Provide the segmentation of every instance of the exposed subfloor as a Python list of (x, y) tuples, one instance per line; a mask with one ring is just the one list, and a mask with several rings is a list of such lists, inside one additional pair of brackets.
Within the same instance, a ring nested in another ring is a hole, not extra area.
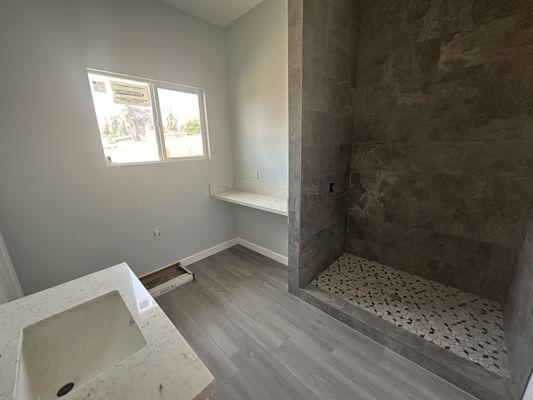
[(462, 357), (474, 362), (492, 372), (508, 378), (507, 355), (501, 308), (499, 303), (432, 281), (359, 257), (346, 253), (320, 274), (311, 284), (384, 319)]
[(158, 303), (216, 378), (216, 392), (211, 398), (215, 400), (378, 400), (475, 400), (475, 398), (326, 314), (303, 301), (287, 293), (287, 272), (277, 263), (240, 246), (236, 246), (189, 266), (196, 276), (196, 280), (158, 298)]

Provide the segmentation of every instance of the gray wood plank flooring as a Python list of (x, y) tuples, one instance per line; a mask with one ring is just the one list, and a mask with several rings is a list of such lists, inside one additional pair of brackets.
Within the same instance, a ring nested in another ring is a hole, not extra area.
[(212, 400), (282, 400), (286, 399), (325, 400), (389, 400), (475, 400), (475, 398), (348, 327), (330, 316), (287, 293), (287, 273), (275, 262), (240, 246), (236, 246), (189, 266), (196, 276), (197, 280), (158, 298), (158, 303), (216, 378), (217, 388)]

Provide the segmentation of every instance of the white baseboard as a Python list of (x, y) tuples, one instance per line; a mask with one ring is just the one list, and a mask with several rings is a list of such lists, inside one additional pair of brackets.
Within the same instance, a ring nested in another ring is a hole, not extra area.
[(235, 238), (230, 240), (216, 245), (210, 248), (201, 251), (197, 253), (187, 257), (179, 261), (182, 266), (187, 266), (210, 256), (234, 246), (238, 243), (238, 239)]
[(241, 238), (236, 237), (236, 243), (267, 257), (272, 259), (284, 265), (288, 265), (288, 257), (278, 253), (256, 244)]
[[(215, 254), (234, 246), (238, 244), (285, 265), (288, 265), (288, 257), (282, 255), (266, 248), (251, 242), (238, 237), (219, 244), (179, 260), (179, 263), (183, 266), (187, 266)], [(168, 268), (173, 263), (146, 274), (140, 277), (141, 278), (163, 269)]]

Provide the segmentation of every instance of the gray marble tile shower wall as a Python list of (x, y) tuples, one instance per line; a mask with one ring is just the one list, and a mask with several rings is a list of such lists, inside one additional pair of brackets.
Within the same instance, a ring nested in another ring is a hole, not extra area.
[(288, 210), (289, 232), (288, 259), (288, 287), (291, 294), (298, 295), (299, 289), (300, 244), (301, 184), (301, 142), (302, 120), (302, 52), (303, 30), (303, 0), (288, 0), (288, 53), (289, 80), (288, 84), (289, 98), (289, 197)]
[(516, 262), (527, 213), (533, 198), (533, 15), (531, 2), (515, 0), (501, 1), (473, 0), (442, 1), (412, 0), (376, 1), (362, 0), (360, 12), (357, 83), (351, 169), (347, 248), (351, 253), (388, 265), (395, 265), (409, 272), (485, 297), (500, 301), (505, 299)]
[[(344, 252), (345, 242), (348, 190), (355, 86), (357, 36), (356, 24), (358, 8), (355, 0), (290, 0), (289, 5), (289, 37), (290, 43), (289, 65), (290, 73), (289, 96), (290, 110), (289, 115), (290, 137), (290, 187), (289, 216), (291, 225), (289, 267), (291, 293), (306, 285), (317, 274)], [(329, 188), (333, 182), (332, 193)]]
[[(533, 353), (530, 344), (533, 339), (533, 227), (524, 239), (533, 193), (533, 3), (529, 0), (289, 0), (289, 187), (289, 290), (294, 294), (346, 250), (353, 254), (504, 303), (504, 317), (508, 344), (510, 371), (514, 393), (519, 397), (533, 366)], [(329, 193), (330, 182), (336, 182), (336, 192)]]

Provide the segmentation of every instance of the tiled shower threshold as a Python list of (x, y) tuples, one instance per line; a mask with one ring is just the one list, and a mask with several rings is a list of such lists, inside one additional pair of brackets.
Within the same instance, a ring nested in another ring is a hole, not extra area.
[(507, 357), (500, 305), (496, 302), (486, 299), (349, 254), (344, 254), (322, 273), (307, 287), (300, 291), (300, 297), (352, 327), (481, 399), (509, 399), (507, 392), (508, 376)]

